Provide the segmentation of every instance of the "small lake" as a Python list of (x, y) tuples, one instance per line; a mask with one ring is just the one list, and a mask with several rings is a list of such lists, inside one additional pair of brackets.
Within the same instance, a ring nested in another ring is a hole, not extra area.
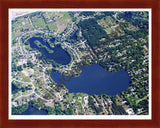
[(21, 114), (19, 115), (48, 115), (48, 112), (42, 109), (41, 110), (35, 109), (32, 105), (28, 105), (28, 109)]
[(12, 92), (13, 92), (19, 88), (17, 87), (16, 87), (12, 82), (11, 84)]
[(104, 68), (97, 64), (92, 64), (94, 65), (89, 65), (85, 67), (82, 71), (81, 75), (78, 77), (71, 77), (73, 78), (69, 81), (66, 81), (62, 79), (62, 76), (61, 74), (55, 71), (52, 71), (51, 73), (51, 77), (55, 82), (60, 83), (62, 83), (57, 79), (61, 79), (64, 81), (66, 87), (69, 91), (71, 93), (78, 93), (78, 92), (82, 93), (86, 93), (90, 95), (94, 95), (95, 94), (99, 95), (104, 94), (110, 95), (112, 96), (120, 93), (129, 87), (131, 79), (130, 78), (128, 74), (125, 70), (121, 70), (117, 72), (110, 72), (104, 69)]
[[(47, 43), (49, 42), (44, 42), (42, 38), (40, 37), (33, 37), (28, 40), (30, 44), (30, 47), (34, 49), (36, 49), (42, 53), (43, 58), (48, 59), (54, 60), (56, 62), (60, 64), (65, 65), (69, 63), (70, 63), (71, 59), (71, 57), (68, 52), (63, 49), (62, 48), (60, 45), (57, 45), (53, 48), (51, 48), (49, 44)], [(46, 49), (47, 48), (42, 47), (40, 48), (37, 46), (38, 45), (33, 42), (36, 41), (36, 40), (40, 42), (41, 42), (42, 45), (46, 46), (49, 50), (53, 50), (53, 53), (49, 53)]]
[(132, 13), (134, 12), (125, 12), (124, 17), (131, 18), (132, 18)]
[(55, 38), (51, 38), (49, 41), (52, 43), (56, 42), (55, 41)]
[(11, 90), (12, 94), (13, 94), (17, 93), (20, 89), (15, 85), (12, 83), (11, 84)]
[(70, 37), (70, 39), (77, 40), (77, 32), (79, 31), (77, 31), (73, 34), (74, 35)]

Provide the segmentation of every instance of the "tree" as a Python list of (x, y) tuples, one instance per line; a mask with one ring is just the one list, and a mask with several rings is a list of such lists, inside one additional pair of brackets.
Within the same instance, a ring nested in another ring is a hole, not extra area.
[(29, 41), (27, 41), (23, 44), (28, 45), (29, 45)]
[(12, 66), (12, 72), (15, 71), (16, 72), (17, 71), (17, 67), (14, 63)]
[(23, 64), (23, 68), (26, 68), (26, 64)]
[(25, 87), (20, 88), (22, 89), (22, 92), (25, 92), (26, 91)]
[(13, 105), (12, 110), (12, 114), (20, 114), (28, 109), (28, 104), (23, 104), (22, 106), (14, 107)]
[(46, 106), (41, 109), (43, 109), (47, 111), (48, 111), (48, 115), (55, 115), (56, 113), (55, 114), (55, 109), (52, 107)]
[(22, 71), (23, 70), (22, 65), (18, 66), (17, 69), (18, 71)]
[(66, 115), (73, 115), (74, 113), (72, 105), (71, 107), (66, 109), (65, 112)]
[(34, 66), (33, 63), (31, 61), (27, 61), (27, 63), (28, 67), (34, 68), (32, 67)]
[(86, 38), (90, 46), (93, 47), (102, 43), (104, 43), (99, 41), (100, 39), (108, 37), (109, 38), (107, 34), (103, 29), (97, 22), (95, 19), (88, 19), (86, 20), (81, 21), (78, 23), (78, 27), (80, 27), (82, 31), (82, 36), (83, 34), (84, 38)]
[(38, 102), (35, 102), (33, 105), (34, 108), (39, 109), (40, 109), (40, 106)]

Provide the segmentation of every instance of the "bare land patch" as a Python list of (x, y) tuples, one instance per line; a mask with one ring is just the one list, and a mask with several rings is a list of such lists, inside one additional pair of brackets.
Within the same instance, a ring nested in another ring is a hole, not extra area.
[(12, 11), (11, 17), (12, 15), (11, 19), (13, 20), (17, 17), (25, 15), (36, 11), (20, 11), (16, 10), (18, 11)]
[(34, 70), (30, 68), (29, 69), (25, 69), (21, 72), (26, 76), (32, 76), (30, 75), (34, 74)]

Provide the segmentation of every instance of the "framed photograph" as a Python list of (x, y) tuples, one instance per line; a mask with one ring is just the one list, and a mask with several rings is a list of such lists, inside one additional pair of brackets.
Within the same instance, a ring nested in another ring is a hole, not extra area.
[(9, 97), (9, 113), (10, 119), (31, 119), (29, 118), (38, 119), (123, 119), (151, 119), (151, 9), (9, 9), (9, 31), (10, 35), (9, 48), (9, 62), (10, 66), (9, 71), (10, 90)]
[[(158, 6), (157, 2), (152, 0), (145, 3), (142, 1), (130, 3), (126, 1), (116, 2), (102, 2), (98, 5), (96, 1), (85, 3), (81, 1), (76, 1), (74, 6), (72, 1), (61, 4), (55, 1), (46, 3), (33, 4), (17, 3), (16, 5), (11, 2), (1, 2), (1, 10), (4, 10), (1, 14), (1, 42), (6, 42), (0, 44), (1, 48), (1, 69), (3, 74), (1, 74), (1, 105), (0, 113), (2, 118), (0, 126), (5, 127), (26, 127), (27, 124), (31, 127), (62, 127), (95, 127), (99, 126), (106, 127), (131, 127), (135, 126), (140, 127), (158, 127), (159, 107), (158, 92), (159, 94), (159, 74), (156, 69), (159, 69), (159, 59), (156, 58), (159, 46), (157, 41), (158, 37)], [(79, 6), (81, 2), (85, 5)]]

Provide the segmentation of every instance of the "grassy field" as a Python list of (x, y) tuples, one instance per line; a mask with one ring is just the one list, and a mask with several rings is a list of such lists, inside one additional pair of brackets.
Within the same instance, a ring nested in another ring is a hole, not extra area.
[(131, 24), (128, 25), (130, 26), (125, 28), (128, 29), (130, 31), (135, 31), (140, 30), (138, 29), (136, 30), (136, 27)]
[(26, 18), (22, 17), (24, 18), (19, 18), (16, 22), (12, 24), (12, 28), (14, 28), (14, 32), (16, 35), (21, 33), (18, 32), (20, 31), (33, 30), (33, 26), (32, 25), (29, 21), (28, 18)]
[(117, 25), (116, 24), (113, 19), (112, 17), (108, 16), (107, 16), (105, 17), (100, 20), (98, 20), (98, 22), (104, 29), (107, 33), (108, 34), (110, 34), (112, 31), (111, 26)]
[(17, 35), (16, 36), (15, 32), (12, 32), (12, 41), (14, 41), (16, 39)]
[(136, 102), (137, 105), (140, 101), (142, 101), (148, 97), (144, 97), (142, 99), (138, 99)]
[(67, 25), (72, 23), (72, 20), (69, 14), (67, 13), (69, 12), (60, 12), (62, 13), (56, 12), (45, 12), (44, 14), (43, 12), (44, 19), (45, 17), (45, 22), (43, 18), (43, 17), (38, 17), (36, 16), (32, 17), (32, 23), (34, 27), (45, 29), (49, 29), (51, 31), (60, 33), (64, 31), (67, 26)]
[(64, 31), (67, 26), (67, 25), (72, 23), (72, 20), (69, 14), (67, 13), (69, 12), (65, 12), (61, 14), (63, 14), (61, 17), (57, 18), (55, 24), (56, 24), (58, 29), (57, 32), (60, 33)]
[(54, 22), (49, 22), (51, 23), (48, 23), (49, 30), (55, 32), (57, 31), (57, 27)]
[[(133, 104), (137, 104), (138, 102), (137, 101), (140, 100), (136, 95), (131, 96), (127, 97), (128, 101)], [(135, 102), (136, 101), (136, 102)]]
[(43, 29), (47, 29), (47, 27), (45, 26), (47, 26), (43, 18), (41, 17), (39, 17), (39, 18), (35, 16), (36, 17), (32, 17), (32, 23), (34, 27), (42, 28)]
[(62, 17), (59, 18), (55, 21), (58, 23), (62, 24), (66, 26), (67, 24), (71, 22), (71, 18), (69, 14), (67, 13), (69, 12), (64, 12)]
[(41, 42), (40, 42), (37, 40), (33, 42), (40, 48), (45, 48), (48, 52), (49, 53), (53, 53), (54, 51), (49, 49), (46, 45), (41, 44)]
[(19, 77), (20, 75), (20, 79), (21, 77), (23, 81), (26, 82), (31, 82), (29, 77), (25, 76), (24, 74), (20, 72)]

